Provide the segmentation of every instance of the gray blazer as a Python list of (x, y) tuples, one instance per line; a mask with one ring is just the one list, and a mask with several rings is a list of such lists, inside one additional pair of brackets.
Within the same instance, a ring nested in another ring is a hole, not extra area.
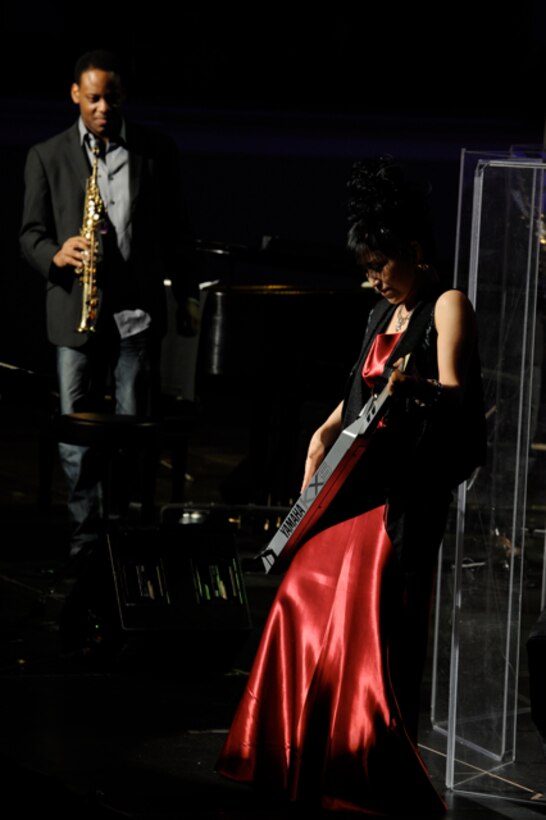
[[(140, 307), (151, 315), (153, 328), (158, 335), (163, 335), (166, 325), (164, 278), (171, 278), (174, 295), (178, 301), (198, 294), (194, 247), (183, 195), (178, 151), (173, 140), (154, 131), (127, 123), (127, 144), (129, 155), (132, 238), (130, 259), (125, 263), (113, 262), (106, 249), (99, 271), (99, 329), (110, 311)], [(87, 334), (76, 332), (81, 312), (82, 291), (72, 268), (57, 268), (51, 260), (67, 238), (79, 234), (82, 222), (86, 184), (90, 169), (76, 122), (71, 128), (29, 149), (25, 169), (25, 192), (20, 241), (21, 251), (27, 262), (47, 280), (46, 306), (48, 338), (54, 345), (80, 347), (87, 339)], [(115, 266), (115, 298), (104, 298), (109, 292), (109, 279)]]

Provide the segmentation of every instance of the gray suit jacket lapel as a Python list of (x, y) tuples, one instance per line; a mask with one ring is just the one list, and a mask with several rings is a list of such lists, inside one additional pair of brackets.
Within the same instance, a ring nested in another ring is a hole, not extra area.
[(91, 170), (85, 151), (80, 141), (80, 135), (77, 121), (72, 128), (67, 133), (66, 150), (67, 160), (70, 164), (83, 189), (85, 190), (88, 177), (90, 176)]
[(127, 129), (127, 141), (129, 153), (129, 170), (130, 188), (131, 210), (133, 212), (139, 195), (143, 161), (143, 154), (138, 139), (138, 135), (132, 127), (128, 124)]

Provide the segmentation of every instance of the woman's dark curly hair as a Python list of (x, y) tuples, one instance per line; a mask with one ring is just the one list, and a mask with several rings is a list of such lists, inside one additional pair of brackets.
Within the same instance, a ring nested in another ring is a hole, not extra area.
[(348, 210), (348, 230), (347, 245), (358, 261), (364, 258), (371, 252), (380, 252), (391, 258), (407, 258), (415, 252), (411, 243), (418, 242), (422, 248), (424, 260), (432, 263), (434, 255), (434, 245), (430, 221), (428, 201), (429, 187), (410, 178), (403, 168), (389, 156), (381, 156), (375, 159), (353, 164), (352, 173), (347, 185), (349, 191)]

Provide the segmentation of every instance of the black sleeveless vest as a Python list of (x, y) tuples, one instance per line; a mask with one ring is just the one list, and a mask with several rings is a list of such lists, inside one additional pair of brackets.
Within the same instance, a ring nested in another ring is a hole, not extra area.
[[(486, 462), (486, 429), (481, 372), (478, 350), (476, 346), (471, 359), (464, 398), (459, 406), (453, 407), (440, 400), (433, 408), (420, 407), (412, 400), (408, 400), (393, 415), (392, 424), (402, 443), (412, 440), (415, 472), (421, 477), (453, 488), (470, 476), (475, 469)], [(413, 355), (415, 366), (420, 376), (427, 379), (438, 379), (437, 334), (434, 322), (434, 310), (437, 298), (443, 291), (438, 289), (427, 292), (415, 307), (407, 329), (387, 362), (382, 381), (386, 384), (393, 362), (410, 351)], [(382, 299), (370, 312), (360, 354), (348, 378), (343, 409), (342, 423), (344, 427), (354, 421), (371, 394), (361, 375), (363, 366), (375, 336), (386, 329), (396, 307)]]

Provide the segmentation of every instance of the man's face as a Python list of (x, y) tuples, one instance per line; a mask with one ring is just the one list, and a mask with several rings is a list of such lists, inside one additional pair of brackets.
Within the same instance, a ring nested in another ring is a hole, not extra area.
[(120, 107), (123, 100), (123, 92), (120, 78), (117, 74), (100, 69), (92, 68), (81, 74), (80, 83), (74, 83), (71, 88), (71, 95), (73, 102), (79, 105), (81, 117), (86, 128), (97, 137), (107, 141), (111, 137), (117, 135), (120, 125)]

